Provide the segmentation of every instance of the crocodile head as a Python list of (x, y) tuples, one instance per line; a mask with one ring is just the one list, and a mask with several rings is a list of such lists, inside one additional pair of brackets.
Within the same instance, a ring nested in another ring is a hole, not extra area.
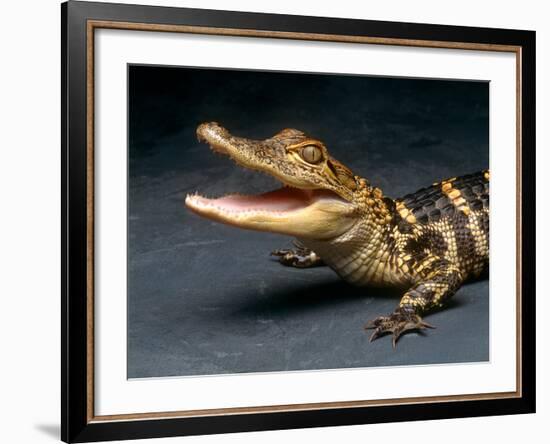
[(314, 139), (295, 129), (284, 129), (272, 137), (264, 140), (254, 140), (233, 136), (216, 122), (200, 124), (197, 129), (198, 140), (209, 144), (212, 150), (229, 157), (242, 167), (263, 172), (279, 180), (283, 184), (280, 189), (257, 195), (230, 194), (212, 199), (197, 194), (187, 195), (185, 203), (194, 212), (209, 219), (243, 228), (285, 234), (306, 239), (327, 240), (343, 234), (355, 224), (360, 214), (355, 194), (365, 180), (360, 180), (346, 167), (330, 156), (326, 147), (321, 141)]

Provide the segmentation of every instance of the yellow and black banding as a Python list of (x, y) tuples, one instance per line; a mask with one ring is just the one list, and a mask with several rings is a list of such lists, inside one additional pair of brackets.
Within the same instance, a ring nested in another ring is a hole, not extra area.
[(460, 285), (463, 280), (462, 272), (448, 261), (437, 258), (430, 257), (429, 260), (425, 260), (425, 276), (421, 281), (406, 292), (399, 303), (399, 307), (420, 314), (434, 307), (442, 305), (456, 290)]
[(394, 215), (396, 230), (394, 235), (395, 243), (402, 252), (397, 261), (398, 269), (418, 277), (423, 271), (423, 266), (418, 267), (428, 252), (459, 266), (465, 276), (478, 276), (485, 267), (488, 256), (489, 234), (489, 171), (485, 170), (471, 175), (450, 178), (418, 191), (395, 201)]
[(401, 221), (412, 224), (419, 223), (424, 225), (439, 221), (443, 218), (453, 218), (458, 211), (467, 216), (473, 211), (477, 211), (488, 207), (489, 201), (489, 171), (485, 170), (477, 173), (459, 177), (450, 178), (396, 200), (396, 211)]
[(470, 214), (470, 209), (463, 195), (461, 190), (453, 186), (453, 182), (457, 182), (455, 177), (453, 180), (443, 181), (441, 184), (441, 190), (443, 194), (447, 196), (451, 203), (455, 206), (458, 211), (460, 211), (467, 216)]

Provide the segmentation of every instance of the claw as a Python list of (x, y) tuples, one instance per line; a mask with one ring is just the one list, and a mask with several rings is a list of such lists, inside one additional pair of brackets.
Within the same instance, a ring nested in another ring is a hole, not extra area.
[(372, 334), (369, 339), (369, 342), (373, 342), (375, 340), (380, 336), (381, 336), (381, 330), (377, 329), (372, 333)]
[(370, 321), (365, 325), (364, 329), (375, 329), (368, 341), (371, 342), (386, 334), (392, 334), (392, 345), (394, 350), (400, 337), (405, 333), (409, 331), (429, 328), (433, 329), (435, 327), (425, 322), (416, 314), (410, 314), (399, 311), (396, 311), (389, 316), (381, 316)]
[(284, 256), (287, 254), (292, 253), (292, 251), (290, 250), (275, 250), (270, 253), (271, 256)]
[(393, 349), (396, 349), (396, 345), (397, 341), (398, 340), (401, 333), (397, 334), (397, 336), (394, 332), (392, 339), (392, 345)]

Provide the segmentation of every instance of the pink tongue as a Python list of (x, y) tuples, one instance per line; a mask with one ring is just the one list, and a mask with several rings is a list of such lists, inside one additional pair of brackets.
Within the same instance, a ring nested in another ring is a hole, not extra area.
[(259, 210), (278, 211), (286, 211), (304, 207), (308, 205), (310, 200), (310, 193), (304, 190), (295, 189), (284, 187), (278, 190), (258, 195), (245, 196), (241, 195), (232, 195), (210, 200), (211, 203), (215, 205), (231, 211)]

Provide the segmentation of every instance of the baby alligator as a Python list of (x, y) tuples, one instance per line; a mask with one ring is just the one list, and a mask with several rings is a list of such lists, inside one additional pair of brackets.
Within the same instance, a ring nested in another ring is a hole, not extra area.
[(210, 219), (242, 228), (285, 234), (298, 239), (297, 250), (278, 250), (272, 253), (285, 265), (296, 267), (327, 265), (346, 281), (358, 285), (402, 287), (404, 293), (397, 307), (391, 314), (373, 319), (364, 328), (374, 329), (371, 341), (385, 334), (392, 334), (394, 347), (399, 337), (406, 331), (433, 328), (420, 317), (434, 308), (443, 306), (467, 279), (478, 277), (489, 265), (489, 170), (460, 177), (450, 178), (398, 199), (391, 199), (367, 180), (355, 175), (345, 166), (330, 156), (324, 143), (295, 129), (285, 129), (267, 140), (252, 140), (231, 135), (226, 129), (214, 122), (201, 124), (197, 129), (198, 140), (207, 142), (214, 151), (229, 156), (240, 166), (266, 173), (282, 182), (282, 188), (264, 194), (249, 196), (234, 194), (212, 199), (196, 194), (186, 196), (186, 205), (197, 214)]

